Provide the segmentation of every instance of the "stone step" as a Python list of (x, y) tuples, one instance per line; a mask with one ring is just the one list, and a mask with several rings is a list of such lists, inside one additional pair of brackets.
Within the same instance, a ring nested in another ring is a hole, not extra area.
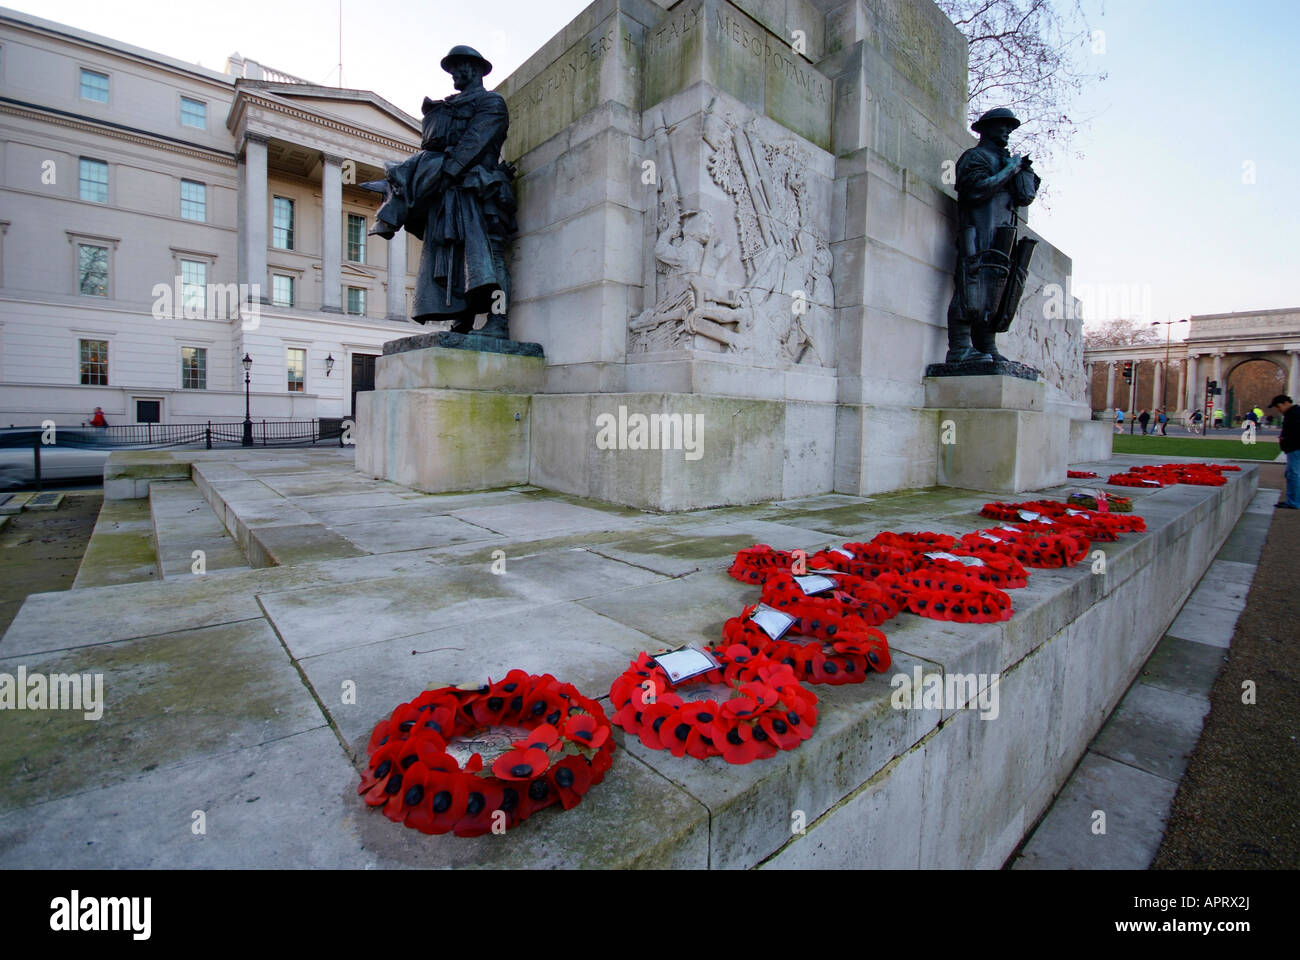
[(157, 560), (152, 521), (148, 500), (105, 499), (73, 584), (72, 590), (159, 580), (160, 576)]
[(148, 503), (151, 515), (159, 568), (164, 577), (190, 576), (200, 572), (207, 573), (223, 570), (247, 570), (250, 566), (240, 546), (228, 534), (224, 525), (192, 480), (167, 480), (151, 482)]
[(238, 543), (249, 567), (265, 567), (363, 556), (367, 553), (294, 504), (277, 490), (231, 463), (196, 462), (192, 465), (194, 484), (231, 537)]

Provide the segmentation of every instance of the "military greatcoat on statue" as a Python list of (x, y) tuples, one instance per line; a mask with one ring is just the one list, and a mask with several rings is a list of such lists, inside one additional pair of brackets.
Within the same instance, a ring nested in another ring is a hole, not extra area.
[(1035, 241), (1025, 237), (1016, 242), (1021, 208), (1033, 202), (1041, 181), (1026, 158), (1014, 156), (1006, 149), (1007, 137), (1020, 123), (1008, 109), (1002, 108), (987, 111), (971, 128), (982, 135), (979, 144), (963, 152), (956, 165), (956, 186), (958, 194), (957, 265), (955, 291), (948, 315), (949, 339), (948, 364), (975, 360), (1004, 359), (996, 350), (995, 335), (1007, 329), (1020, 301)]
[(482, 72), (460, 92), (443, 100), (424, 99), (421, 150), (402, 163), (390, 165), (380, 189), (386, 188), (387, 199), (378, 212), (374, 233), (390, 236), (401, 227), (423, 242), (411, 318), (419, 322), (453, 319), (455, 331), (468, 331), (476, 314), (489, 313), (489, 323), (482, 333), (504, 337), (510, 283), (505, 260), (505, 241), (515, 230), (514, 168), (499, 161), (509, 124), (505, 98), (482, 87), (480, 79), (491, 65), (469, 47), (455, 47), (442, 64), (450, 73), (458, 62), (476, 65)]

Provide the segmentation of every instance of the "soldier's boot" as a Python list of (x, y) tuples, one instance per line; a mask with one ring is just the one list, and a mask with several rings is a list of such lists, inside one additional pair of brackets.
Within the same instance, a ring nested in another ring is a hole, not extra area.
[(1008, 359), (996, 350), (996, 333), (988, 323), (978, 323), (971, 328), (971, 339), (974, 349), (978, 352), (996, 361), (1005, 361)]
[(497, 314), (489, 313), (484, 327), (477, 331), (478, 335), (506, 340), (510, 339), (508, 328), (508, 317), (504, 314)]
[(467, 334), (472, 332), (476, 316), (472, 313), (467, 312), (454, 316), (454, 317), (449, 331), (460, 334)]
[(948, 330), (949, 346), (945, 360), (947, 364), (957, 364), (966, 362), (992, 359), (988, 355), (975, 348), (972, 343), (972, 329), (970, 325), (954, 319), (950, 316)]

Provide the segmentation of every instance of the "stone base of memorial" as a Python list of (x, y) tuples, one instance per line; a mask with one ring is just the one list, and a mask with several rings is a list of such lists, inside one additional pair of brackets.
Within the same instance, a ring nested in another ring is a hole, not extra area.
[(1064, 479), (1070, 458), (1071, 419), (1066, 415), (1045, 409), (1045, 384), (1010, 375), (930, 376), (925, 377), (926, 406), (937, 410), (940, 423), (939, 484), (957, 487), (1011, 493), (1052, 486)]
[(356, 467), (360, 472), (430, 493), (485, 489), (527, 483), (529, 473), (529, 444), (533, 394), (542, 384), (545, 362), (540, 345), (449, 333), (430, 333), (387, 343), (376, 365), (376, 390), (357, 394)]

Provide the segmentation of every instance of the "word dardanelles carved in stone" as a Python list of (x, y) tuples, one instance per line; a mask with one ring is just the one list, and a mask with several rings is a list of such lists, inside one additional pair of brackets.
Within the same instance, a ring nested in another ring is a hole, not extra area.
[[(732, 116), (719, 117), (710, 106), (705, 116), (703, 139), (709, 151), (706, 164), (711, 178), (730, 200), (738, 247), (725, 240), (717, 221), (707, 210), (684, 210), (667, 128), (661, 116), (654, 140), (662, 171), (657, 225), (655, 302), (631, 321), (631, 353), (678, 349), (713, 349), (772, 364), (825, 363), (817, 344), (828, 336), (834, 299), (830, 276), (833, 261), (827, 241), (814, 226), (806, 171), (808, 156), (793, 140), (771, 145), (760, 137), (753, 121), (741, 127)], [(738, 258), (742, 276), (729, 273)]]

